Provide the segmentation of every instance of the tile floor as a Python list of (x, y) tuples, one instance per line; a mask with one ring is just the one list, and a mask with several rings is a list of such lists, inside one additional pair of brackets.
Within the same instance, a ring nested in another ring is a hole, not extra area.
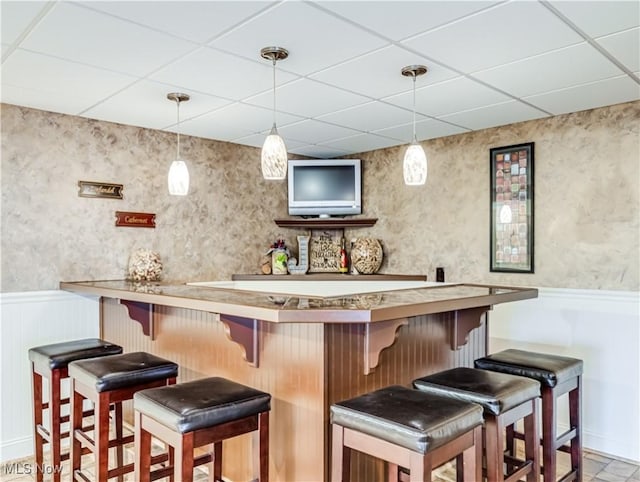
[[(625, 461), (614, 459), (591, 452), (585, 451), (583, 461), (584, 482), (640, 482), (640, 465), (630, 463)], [(31, 472), (33, 468), (33, 458), (4, 463), (0, 467), (0, 482), (35, 482), (35, 477)], [(434, 480), (438, 482), (455, 482), (455, 472), (453, 466), (447, 465), (439, 469)], [(567, 454), (559, 454), (558, 471), (566, 470), (569, 462)], [(204, 470), (196, 469), (195, 482), (207, 481), (207, 476)], [(68, 471), (68, 462), (64, 462), (62, 481), (71, 481)], [(124, 479), (129, 482), (135, 482), (131, 473)], [(51, 480), (51, 476), (45, 476), (45, 481)], [(90, 468), (89, 463), (85, 467)], [(90, 469), (88, 475), (92, 475)]]

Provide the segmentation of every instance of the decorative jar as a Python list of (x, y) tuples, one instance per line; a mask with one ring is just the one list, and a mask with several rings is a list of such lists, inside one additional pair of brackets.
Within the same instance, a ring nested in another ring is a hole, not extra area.
[(143, 248), (139, 248), (131, 254), (129, 261), (128, 272), (128, 279), (135, 281), (156, 281), (160, 280), (163, 268), (160, 256), (157, 252)]

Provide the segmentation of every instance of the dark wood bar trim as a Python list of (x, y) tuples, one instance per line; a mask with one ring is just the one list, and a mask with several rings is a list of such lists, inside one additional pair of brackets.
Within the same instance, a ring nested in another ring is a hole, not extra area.
[(368, 375), (379, 363), (380, 354), (384, 349), (389, 347), (396, 341), (399, 328), (409, 323), (408, 319), (404, 318), (402, 319), (392, 320), (371, 324), (364, 325), (364, 330), (363, 334), (364, 338), (363, 348), (364, 354), (364, 375)]
[(453, 319), (449, 321), (450, 338), (451, 348), (454, 350), (458, 350), (468, 342), (468, 337), (471, 330), (479, 327), (482, 322), (482, 316), (491, 308), (488, 306), (456, 311), (455, 310)]

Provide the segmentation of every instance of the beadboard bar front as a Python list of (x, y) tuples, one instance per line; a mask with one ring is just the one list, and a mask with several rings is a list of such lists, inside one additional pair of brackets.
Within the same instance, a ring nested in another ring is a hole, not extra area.
[[(309, 312), (301, 315), (299, 321), (278, 321), (278, 317), (295, 318), (294, 313), (282, 313), (282, 306), (272, 308), (271, 312), (245, 292), (247, 303), (255, 305), (245, 312), (234, 306), (224, 307), (223, 299), (232, 304), (233, 297), (214, 295), (217, 312), (205, 304), (194, 308), (192, 299), (184, 299), (182, 303), (157, 292), (172, 293), (172, 286), (162, 286), (154, 295), (140, 296), (139, 292), (108, 289), (96, 282), (82, 283), (60, 283), (63, 289), (101, 295), (101, 337), (124, 347), (126, 352), (145, 351), (174, 361), (180, 365), (179, 382), (211, 376), (222, 376), (270, 393), (272, 397), (272, 410), (270, 418), (270, 480), (283, 482), (298, 481), (325, 481), (329, 479), (330, 439), (329, 407), (333, 403), (393, 384), (409, 385), (413, 379), (451, 367), (472, 366), (475, 358), (486, 354), (487, 330), (487, 310), (492, 304), (536, 297), (537, 290), (511, 288), (488, 290), (486, 296), (465, 298), (446, 306), (460, 308), (449, 311), (430, 313), (427, 307), (416, 308), (416, 303), (395, 304), (390, 292), (382, 295), (381, 309), (394, 309), (386, 313), (391, 318), (376, 320), (376, 306), (345, 307), (334, 300), (311, 300)], [(242, 436), (224, 442), (223, 474), (230, 481), (251, 480), (251, 436)], [(384, 480), (384, 465), (366, 456), (353, 454), (352, 481)], [(149, 304), (153, 317), (153, 337), (145, 335), (140, 323), (132, 321), (129, 306), (119, 301), (128, 298)], [(246, 334), (231, 339), (228, 324), (239, 322)], [(471, 330), (462, 336), (458, 330), (461, 314), (475, 321), (462, 323)], [(248, 356), (256, 362), (252, 365), (245, 360), (249, 343), (254, 351)], [(344, 310), (343, 321), (353, 317), (353, 321), (338, 322), (340, 310)], [(248, 338), (248, 342), (239, 344), (237, 338)], [(397, 298), (407, 301), (407, 293)], [(255, 315), (259, 311), (267, 321)], [(370, 320), (362, 319), (366, 311)]]

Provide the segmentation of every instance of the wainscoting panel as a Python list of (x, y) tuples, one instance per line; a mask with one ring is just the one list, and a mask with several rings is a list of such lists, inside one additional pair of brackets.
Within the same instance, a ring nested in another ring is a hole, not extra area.
[[(550, 353), (584, 359), (583, 389), (583, 445), (591, 450), (636, 462), (640, 461), (640, 363), (640, 292), (539, 288), (539, 298), (495, 306), (490, 314), (489, 331), (491, 353), (507, 348), (513, 348)], [(568, 425), (567, 410), (562, 410), (559, 419), (559, 426), (565, 430)]]
[(81, 296), (62, 291), (47, 291), (8, 293), (0, 293), (0, 358), (1, 362), (0, 375), (0, 462), (22, 458), (33, 454), (32, 415), (30, 365), (28, 357), (28, 349), (34, 346), (82, 338), (99, 337), (99, 307), (98, 298)]

